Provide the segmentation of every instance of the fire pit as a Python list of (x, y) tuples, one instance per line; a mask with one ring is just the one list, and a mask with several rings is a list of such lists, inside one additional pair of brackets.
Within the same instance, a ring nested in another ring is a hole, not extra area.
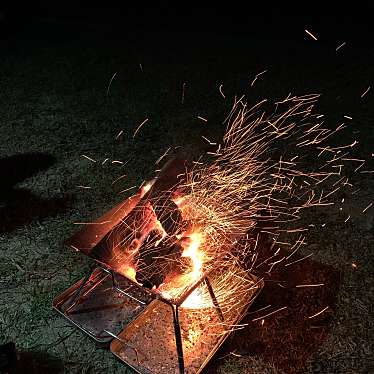
[[(209, 141), (217, 149), (194, 161), (188, 162), (179, 157), (167, 163), (154, 180), (142, 186), (137, 193), (105, 214), (98, 221), (88, 224), (68, 241), (68, 245), (94, 259), (99, 266), (54, 300), (54, 308), (101, 344), (109, 344), (112, 352), (139, 373), (199, 372), (238, 323), (263, 286), (263, 281), (252, 275), (252, 269), (265, 277), (281, 264), (285, 267), (302, 260), (290, 259), (304, 242), (304, 232), (310, 230), (300, 220), (305, 209), (333, 204), (329, 197), (349, 182), (341, 173), (343, 157), (340, 149), (353, 147), (356, 143), (332, 148), (324, 141), (345, 126), (327, 130), (312, 109), (319, 95), (289, 96), (284, 100), (275, 102), (274, 114), (267, 114), (264, 100), (252, 106), (237, 98), (225, 122), (228, 126), (220, 144)], [(267, 258), (262, 257), (258, 244), (260, 232), (270, 236), (272, 243)], [(308, 157), (320, 160), (317, 164), (306, 162)]]
[[(199, 373), (228, 335), (237, 325), (263, 286), (263, 282), (243, 269), (234, 261), (224, 261), (218, 269), (211, 260), (212, 254), (206, 249), (209, 245), (201, 228), (202, 223), (192, 218), (191, 209), (180, 186), (179, 179), (190, 165), (180, 157), (166, 164), (155, 179), (141, 187), (138, 193), (112, 209), (97, 221), (88, 225), (67, 241), (68, 245), (94, 259), (99, 265), (85, 277), (54, 299), (53, 307), (66, 318), (101, 344), (109, 344), (112, 352), (139, 373)], [(222, 240), (221, 246), (239, 245), (239, 234), (233, 233), (229, 240)], [(233, 292), (241, 296), (234, 301), (229, 299)], [(231, 284), (231, 295), (225, 291), (227, 284)]]

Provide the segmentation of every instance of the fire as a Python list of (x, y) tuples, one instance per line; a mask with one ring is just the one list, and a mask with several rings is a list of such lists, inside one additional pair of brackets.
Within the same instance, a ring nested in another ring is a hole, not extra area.
[[(164, 297), (169, 298), (176, 297), (187, 287), (199, 278), (202, 274), (205, 257), (204, 251), (202, 250), (201, 245), (203, 242), (203, 234), (198, 231), (193, 231), (191, 234), (185, 233), (178, 235), (183, 251), (181, 255), (182, 258), (190, 258), (191, 263), (187, 270), (182, 274), (175, 275), (168, 279), (160, 286), (158, 290)], [(197, 306), (199, 304), (196, 300), (201, 298), (195, 292), (187, 299), (194, 298), (193, 304)]]
[(155, 246), (156, 248), (167, 236), (167, 234), (162, 225), (160, 221), (157, 218), (155, 225), (156, 230), (161, 234), (161, 238), (156, 241)]
[[(189, 309), (200, 309), (206, 307), (211, 307), (212, 305), (211, 306), (212, 303), (210, 302), (206, 306), (207, 302), (207, 298), (200, 288), (198, 288), (194, 290), (182, 304), (181, 306), (184, 308)], [(211, 300), (209, 298), (208, 301), (209, 301)]]
[[(166, 298), (172, 298), (177, 296), (185, 290), (190, 284), (199, 279), (203, 272), (203, 268), (206, 257), (202, 247), (203, 241), (203, 234), (199, 231), (193, 231), (190, 233), (186, 232), (182, 234), (178, 235), (183, 251), (181, 255), (182, 258), (190, 258), (191, 263), (187, 270), (182, 274), (174, 276), (167, 280), (159, 287), (158, 291)], [(205, 299), (204, 295), (197, 289), (187, 298), (187, 300), (182, 304), (184, 308), (192, 308), (197, 309), (203, 307)]]
[(200, 247), (203, 238), (201, 232), (194, 232), (188, 236), (187, 240), (188, 244), (186, 246), (186, 240), (182, 242), (182, 246), (184, 250), (181, 257), (189, 257), (192, 262), (192, 270), (190, 273), (191, 278), (195, 279), (199, 277), (201, 274), (204, 261), (204, 254)]
[[(303, 242), (300, 232), (309, 231), (308, 227), (296, 226), (306, 208), (331, 205), (330, 196), (349, 183), (342, 171), (345, 154), (341, 155), (342, 149), (350, 149), (358, 142), (334, 148), (327, 145), (325, 141), (332, 135), (341, 131), (344, 127), (340, 125), (335, 129), (325, 129), (323, 124), (312, 108), (320, 95), (312, 94), (299, 97), (292, 96), (275, 103), (275, 112), (269, 113), (264, 100), (250, 107), (243, 101), (235, 99), (234, 107), (225, 121), (227, 128), (221, 143), (214, 152), (209, 152), (209, 162), (195, 162), (179, 175), (175, 185), (157, 194), (157, 189), (137, 207), (139, 213), (133, 221), (123, 222), (118, 239), (118, 263), (124, 262), (122, 273), (132, 279), (148, 279), (148, 286), (170, 300), (181, 295), (209, 269), (222, 269), (238, 263), (237, 269), (245, 269), (244, 273), (261, 267), (260, 271), (269, 275), (274, 267), (283, 264), (293, 255)], [(267, 261), (260, 261), (258, 242), (260, 233), (270, 235), (277, 244)], [(210, 295), (198, 287), (183, 303), (184, 307), (204, 308)], [(233, 305), (240, 296), (233, 282), (220, 282), (221, 294)], [(312, 166), (299, 157), (299, 153), (311, 155)], [(288, 257), (281, 255), (280, 247), (286, 251), (290, 245), (293, 250)], [(154, 180), (142, 187), (143, 196), (150, 190)], [(279, 145), (290, 151), (284, 152), (272, 152)], [(317, 158), (322, 167), (314, 169), (314, 162)], [(256, 237), (252, 235), (256, 226), (260, 230)], [(236, 277), (241, 281), (246, 278), (244, 274)], [(320, 188), (322, 182), (327, 187)]]
[(138, 283), (136, 279), (136, 272), (135, 268), (127, 265), (124, 265), (123, 267), (119, 269), (119, 272), (131, 280), (137, 283)]

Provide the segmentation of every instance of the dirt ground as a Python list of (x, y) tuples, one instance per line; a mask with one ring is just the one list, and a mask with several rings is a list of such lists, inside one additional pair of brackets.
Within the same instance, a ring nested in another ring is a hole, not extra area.
[[(330, 124), (347, 122), (360, 145), (354, 157), (372, 159), (374, 139), (374, 104), (373, 87), (363, 98), (361, 93), (374, 84), (374, 50), (366, 46), (348, 45), (336, 52), (335, 45), (252, 38), (229, 38), (155, 34), (146, 38), (135, 33), (124, 40), (91, 39), (86, 35), (76, 36), (73, 32), (56, 36), (52, 44), (42, 28), (39, 34), (0, 42), (9, 53), (0, 62), (0, 317), (0, 343), (15, 341), (21, 355), (21, 372), (36, 373), (123, 373), (131, 371), (51, 309), (53, 298), (85, 274), (90, 262), (86, 257), (65, 247), (62, 242), (79, 229), (75, 222), (87, 222), (99, 216), (127, 196), (131, 191), (121, 192), (153, 176), (155, 161), (170, 147), (181, 146), (191, 154), (198, 154), (206, 145), (201, 135), (213, 140), (219, 140), (224, 130), (222, 123), (235, 95), (246, 94), (249, 102), (254, 103), (261, 98), (280, 99), (292, 94), (323, 93), (317, 110), (324, 114)], [(315, 254), (284, 272), (274, 274), (246, 317), (247, 327), (232, 334), (205, 369), (205, 373), (374, 373), (373, 330), (374, 281), (373, 268), (374, 207), (362, 212), (373, 199), (374, 182), (370, 174), (351, 173), (356, 193), (346, 197), (344, 204), (308, 212), (305, 221), (315, 225), (299, 255)], [(255, 319), (285, 305), (286, 309), (264, 319)], [(297, 284), (324, 283), (322, 287), (296, 288)], [(133, 139), (134, 131), (146, 118), (150, 119)], [(308, 318), (327, 306), (327, 311), (315, 318)], [(264, 74), (251, 86), (254, 76), (265, 70)], [(124, 174), (125, 178), (112, 185), (112, 181)], [(220, 84), (226, 99), (219, 92)]]

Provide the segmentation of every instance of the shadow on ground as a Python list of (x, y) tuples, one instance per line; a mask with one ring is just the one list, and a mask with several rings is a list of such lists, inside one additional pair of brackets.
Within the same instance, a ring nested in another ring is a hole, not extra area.
[(13, 231), (13, 230), (28, 224), (37, 219), (41, 219), (61, 213), (67, 208), (68, 197), (46, 199), (39, 197), (26, 188), (17, 187), (17, 184), (52, 166), (56, 161), (54, 157), (48, 154), (40, 153), (25, 153), (0, 159), (0, 176), (1, 180), (0, 187), (0, 233)]
[[(214, 358), (206, 368), (204, 374), (216, 374), (222, 358), (234, 355), (257, 359), (274, 366), (285, 373), (294, 374), (304, 372), (314, 353), (319, 349), (329, 333), (333, 311), (335, 305), (340, 283), (340, 273), (332, 267), (313, 261), (308, 258), (288, 267), (283, 266), (271, 273), (271, 277), (266, 280), (266, 285), (242, 322), (248, 324), (248, 326), (231, 334)], [(323, 284), (323, 286), (309, 287), (299, 287), (308, 284)], [(264, 316), (286, 306), (287, 308), (267, 317)], [(325, 311), (316, 317), (312, 317), (327, 306), (330, 307)], [(295, 256), (294, 262), (303, 258)]]
[(51, 373), (61, 373), (63, 369), (62, 361), (44, 352), (36, 351), (17, 351), (14, 343), (8, 341), (8, 343), (0, 346), (0, 373), (19, 374), (24, 373), (35, 374), (43, 373), (47, 374)]
[(17, 368), (11, 373), (18, 374), (24, 373), (33, 374), (37, 374), (42, 373), (46, 374), (63, 373), (63, 367), (62, 362), (58, 359), (44, 352), (19, 352), (19, 359), (17, 364)]

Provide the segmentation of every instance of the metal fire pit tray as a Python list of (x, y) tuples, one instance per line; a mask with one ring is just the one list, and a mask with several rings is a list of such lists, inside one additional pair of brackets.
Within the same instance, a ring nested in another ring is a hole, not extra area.
[[(132, 322), (111, 342), (110, 351), (139, 374), (181, 373), (176, 348), (176, 337), (173, 325), (173, 310), (171, 305), (159, 300), (155, 300)], [(221, 321), (214, 307), (198, 309), (179, 308), (179, 321), (182, 340), (184, 361), (184, 374), (198, 374), (205, 366), (235, 327), (245, 315), (249, 307), (253, 302), (263, 287), (263, 281), (253, 277), (254, 286), (236, 307), (235, 313), (228, 317), (224, 312), (225, 322)]]
[(86, 277), (77, 282), (54, 299), (53, 304), (53, 308), (71, 322), (90, 336), (97, 342), (104, 345), (109, 344), (113, 337), (121, 332), (125, 326), (135, 319), (147, 306), (152, 300), (152, 296), (147, 291), (133, 285), (132, 282), (117, 274), (115, 276), (115, 282), (113, 282), (114, 275), (105, 269), (101, 268), (96, 268)]

